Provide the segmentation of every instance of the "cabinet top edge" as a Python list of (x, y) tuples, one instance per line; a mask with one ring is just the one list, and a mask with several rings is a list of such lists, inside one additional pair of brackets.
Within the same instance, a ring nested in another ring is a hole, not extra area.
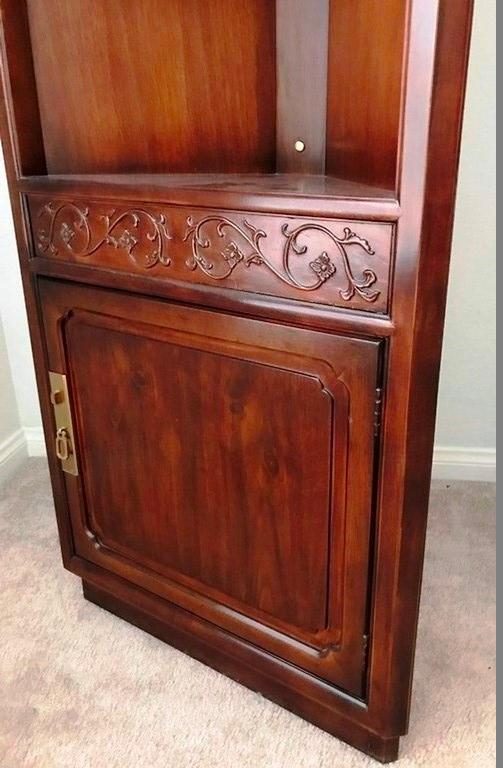
[(56, 175), (23, 177), (17, 181), (18, 192), (26, 194), (41, 193), (59, 195), (110, 197), (114, 198), (158, 202), (183, 206), (197, 206), (207, 208), (246, 209), (273, 213), (300, 214), (316, 216), (338, 216), (376, 220), (396, 221), (401, 215), (400, 203), (388, 191), (344, 180), (323, 176), (306, 176), (290, 174), (279, 174), (259, 176), (245, 175), (212, 175), (113, 174), (109, 175)]

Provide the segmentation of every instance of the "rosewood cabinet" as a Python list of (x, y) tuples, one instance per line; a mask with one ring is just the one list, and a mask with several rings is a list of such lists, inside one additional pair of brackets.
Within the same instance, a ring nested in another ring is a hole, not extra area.
[(64, 565), (83, 579), (85, 597), (171, 643), (384, 762), (397, 758), (399, 738), (407, 729), (429, 487), (436, 398), (471, 11), (470, 0), (98, 0), (91, 6), (83, 0), (2, 0), (2, 132), (45, 429)]

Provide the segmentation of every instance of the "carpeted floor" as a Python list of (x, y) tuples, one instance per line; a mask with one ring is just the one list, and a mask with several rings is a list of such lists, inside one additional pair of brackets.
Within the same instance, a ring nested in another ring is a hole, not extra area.
[[(32, 459), (0, 492), (0, 768), (362, 768), (375, 762), (246, 689), (83, 600), (79, 579), (62, 570), (45, 461)], [(494, 623), (494, 485), (458, 483), (433, 486), (410, 737), (403, 739), (400, 766), (438, 768), (489, 768), (495, 764)]]

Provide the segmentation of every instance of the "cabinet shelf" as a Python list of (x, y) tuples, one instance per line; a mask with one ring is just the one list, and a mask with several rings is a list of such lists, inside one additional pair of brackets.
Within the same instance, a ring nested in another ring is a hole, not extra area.
[(54, 193), (59, 195), (92, 196), (149, 200), (175, 204), (236, 209), (244, 207), (256, 210), (283, 213), (293, 213), (391, 220), (398, 219), (400, 212), (400, 206), (393, 193), (388, 190), (349, 180), (320, 175), (298, 174), (118, 174), (61, 175), (24, 176), (18, 183), (19, 191), (25, 193)]

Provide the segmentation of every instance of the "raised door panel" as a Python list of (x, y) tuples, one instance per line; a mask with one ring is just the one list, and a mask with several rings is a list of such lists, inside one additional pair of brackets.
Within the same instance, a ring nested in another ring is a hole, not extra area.
[(362, 692), (374, 451), (373, 416), (380, 344), (171, 305), (164, 302), (101, 290), (41, 281), (41, 292), (51, 369), (68, 375), (80, 476), (65, 475), (76, 554), (163, 597), (274, 654), (356, 694)]

